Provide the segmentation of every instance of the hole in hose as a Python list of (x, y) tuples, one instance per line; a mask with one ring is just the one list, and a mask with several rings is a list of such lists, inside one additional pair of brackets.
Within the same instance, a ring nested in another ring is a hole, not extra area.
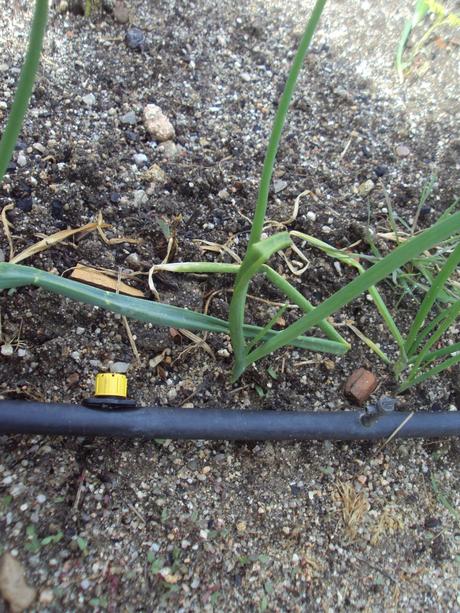
[(368, 428), (375, 424), (378, 419), (378, 414), (372, 414), (364, 412), (365, 413), (361, 413), (359, 418), (362, 426)]

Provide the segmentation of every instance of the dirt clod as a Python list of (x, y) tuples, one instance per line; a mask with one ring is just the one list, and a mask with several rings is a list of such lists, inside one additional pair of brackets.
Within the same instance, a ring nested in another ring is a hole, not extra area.
[(25, 580), (24, 574), (24, 570), (20, 562), (9, 553), (7, 551), (2, 557), (0, 561), (0, 592), (2, 596), (8, 603), (13, 613), (20, 613), (29, 607), (34, 601), (36, 597), (36, 590), (28, 585)]

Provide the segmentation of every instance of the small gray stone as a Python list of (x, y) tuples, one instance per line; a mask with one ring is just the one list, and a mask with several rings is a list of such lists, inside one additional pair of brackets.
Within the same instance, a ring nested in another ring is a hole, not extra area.
[(148, 197), (145, 191), (143, 190), (136, 190), (133, 194), (133, 201), (135, 206), (138, 207), (148, 202)]
[(92, 93), (90, 93), (82, 97), (82, 101), (88, 106), (93, 106), (96, 102), (96, 98), (94, 94)]
[(131, 268), (134, 270), (138, 270), (141, 266), (140, 256), (136, 253), (130, 253), (125, 260), (126, 264)]
[(276, 194), (284, 190), (288, 185), (288, 184), (286, 181), (282, 180), (275, 180), (273, 185), (274, 193)]
[(136, 115), (134, 111), (128, 111), (128, 112), (121, 116), (120, 118), (120, 122), (126, 125), (134, 125), (137, 123), (137, 119)]
[(6, 64), (5, 63), (1, 63), (0, 66), (0, 72), (7, 72), (9, 70), (9, 66)]
[(251, 81), (251, 77), (249, 73), (245, 72), (242, 72), (240, 76), (242, 81), (246, 82), (250, 82)]
[(115, 362), (110, 365), (110, 371), (113, 373), (125, 374), (128, 370), (130, 366), (130, 364), (125, 362)]
[(155, 186), (161, 185), (165, 183), (167, 179), (166, 173), (157, 164), (153, 164), (151, 167), (146, 170), (143, 176), (144, 180), (149, 182)]
[(68, 3), (66, 0), (62, 0), (58, 5), (57, 9), (59, 13), (63, 14), (67, 12), (69, 7)]
[(396, 149), (396, 154), (400, 157), (408, 157), (410, 154), (410, 150), (407, 146), (403, 145), (399, 145)]
[(352, 104), (353, 100), (354, 102), (352, 94), (349, 92), (344, 88), (340, 86), (338, 86), (334, 91), (335, 95), (345, 101)]
[(145, 154), (141, 153), (138, 153), (133, 155), (133, 157), (134, 161), (137, 166), (144, 166), (148, 164), (148, 158)]
[(177, 155), (178, 151), (178, 149), (176, 145), (173, 141), (169, 140), (168, 141), (164, 141), (160, 146), (159, 144), (158, 151), (163, 154), (165, 158), (172, 159)]
[(125, 40), (127, 46), (132, 49), (138, 49), (142, 50), (145, 42), (145, 38), (144, 34), (140, 29), (135, 27), (130, 27), (126, 33)]
[(27, 159), (23, 152), (19, 152), (17, 159), (17, 164), (21, 167), (22, 167), (26, 166), (27, 162)]
[(46, 147), (42, 144), (38, 142), (37, 142), (33, 144), (33, 149), (37, 151), (42, 154), (44, 154), (46, 151)]
[(0, 262), (4, 262), (5, 260), (5, 255), (3, 250), (1, 248), (0, 251)]

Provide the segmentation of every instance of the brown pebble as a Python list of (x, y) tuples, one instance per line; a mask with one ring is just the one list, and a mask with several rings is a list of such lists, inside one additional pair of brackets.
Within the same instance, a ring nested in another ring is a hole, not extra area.
[(79, 374), (76, 372), (74, 372), (69, 375), (66, 380), (69, 386), (71, 387), (77, 385), (79, 381)]
[(360, 405), (366, 401), (377, 386), (377, 379), (373, 373), (363, 368), (357, 368), (348, 378), (346, 382), (344, 391), (346, 396)]
[(113, 9), (113, 15), (115, 19), (118, 23), (124, 24), (129, 22), (130, 15), (129, 11), (123, 2), (116, 2), (116, 3)]

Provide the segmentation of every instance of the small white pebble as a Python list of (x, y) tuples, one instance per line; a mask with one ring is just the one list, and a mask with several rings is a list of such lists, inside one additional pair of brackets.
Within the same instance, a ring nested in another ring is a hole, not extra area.
[(315, 213), (312, 211), (308, 211), (306, 215), (306, 216), (310, 221), (315, 222), (317, 218), (316, 213)]
[(94, 94), (90, 93), (82, 97), (82, 101), (83, 101), (85, 105), (89, 106), (93, 106), (96, 102), (96, 98), (95, 98)]

